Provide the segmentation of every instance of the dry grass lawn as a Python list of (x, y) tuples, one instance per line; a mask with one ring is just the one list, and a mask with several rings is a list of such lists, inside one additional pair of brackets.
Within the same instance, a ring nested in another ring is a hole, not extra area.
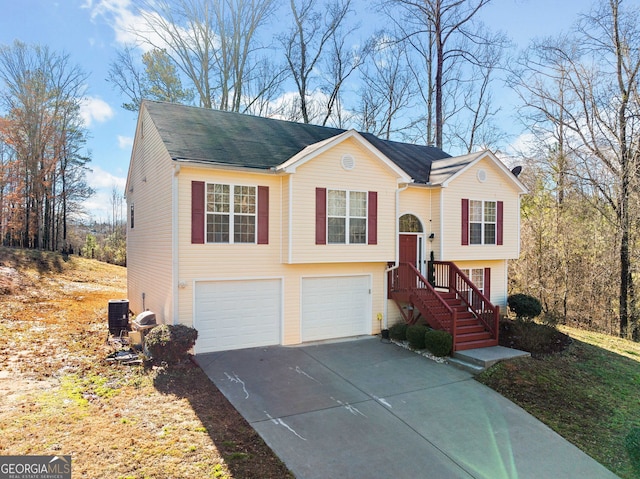
[(126, 297), (126, 269), (76, 257), (65, 261), (58, 254), (0, 248), (0, 401), (0, 455), (72, 455), (73, 478), (275, 478), (292, 477), (286, 468), (199, 369), (190, 362), (171, 368), (114, 364), (105, 360), (114, 349), (107, 342), (107, 300)]

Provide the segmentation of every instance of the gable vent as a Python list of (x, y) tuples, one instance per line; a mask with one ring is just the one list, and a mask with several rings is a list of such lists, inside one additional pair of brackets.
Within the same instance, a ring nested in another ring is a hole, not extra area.
[(487, 173), (484, 169), (480, 169), (477, 173), (477, 178), (479, 182), (484, 183), (487, 179)]
[(341, 164), (343, 169), (349, 171), (354, 169), (355, 165), (355, 160), (353, 156), (347, 154), (342, 156)]

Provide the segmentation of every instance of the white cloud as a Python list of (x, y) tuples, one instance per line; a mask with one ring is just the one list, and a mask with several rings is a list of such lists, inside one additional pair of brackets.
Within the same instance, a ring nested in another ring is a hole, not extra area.
[(118, 145), (120, 149), (124, 149), (127, 150), (131, 148), (132, 148), (134, 140), (132, 137), (128, 137), (120, 135), (119, 134), (117, 138), (118, 140)]
[(92, 21), (101, 18), (113, 29), (116, 42), (121, 45), (136, 45), (143, 51), (149, 51), (155, 47), (162, 48), (168, 48), (168, 43), (152, 30), (151, 24), (161, 25), (167, 22), (155, 12), (137, 10), (130, 0), (87, 0), (83, 7), (89, 9)]
[(89, 186), (95, 190), (95, 194), (82, 204), (88, 216), (92, 217), (95, 221), (107, 221), (111, 219), (112, 213), (112, 197), (114, 188), (121, 198), (124, 194), (124, 190), (126, 182), (126, 178), (117, 176), (108, 172), (97, 166), (92, 166), (92, 171), (87, 172), (87, 182)]
[(98, 166), (92, 166), (91, 171), (87, 173), (87, 181), (89, 185), (96, 190), (107, 189), (110, 195), (114, 186), (117, 190), (124, 192), (126, 182), (126, 178), (116, 176), (104, 170)]
[(89, 97), (84, 98), (81, 103), (80, 110), (80, 114), (86, 127), (90, 127), (94, 121), (99, 123), (104, 122), (110, 119), (114, 116), (114, 112), (110, 105), (102, 99), (95, 97)]

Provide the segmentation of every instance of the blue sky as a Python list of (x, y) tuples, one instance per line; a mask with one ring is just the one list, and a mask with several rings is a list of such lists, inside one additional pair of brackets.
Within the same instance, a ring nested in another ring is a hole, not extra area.
[[(126, 32), (126, 26), (135, 25), (136, 20), (130, 0), (4, 0), (0, 19), (0, 44), (9, 44), (17, 39), (29, 44), (47, 45), (52, 49), (69, 53), (73, 64), (79, 65), (90, 75), (87, 86), (87, 98), (84, 104), (83, 117), (90, 132), (88, 147), (92, 156), (91, 169), (88, 180), (97, 192), (96, 196), (87, 202), (86, 207), (93, 217), (99, 220), (108, 220), (110, 216), (109, 198), (114, 187), (123, 191), (127, 173), (137, 115), (120, 108), (124, 100), (106, 80), (109, 64), (114, 60), (116, 50), (131, 38)], [(482, 13), (483, 22), (506, 32), (519, 47), (524, 47), (532, 37), (553, 35), (569, 28), (579, 13), (587, 10), (593, 3), (589, 0), (494, 0)], [(514, 122), (508, 118), (513, 109), (509, 104), (510, 95), (505, 91), (501, 98), (506, 102), (503, 111), (505, 125)], [(378, 19), (371, 13), (359, 16), (364, 29), (373, 28)], [(366, 0), (356, 0), (356, 6), (367, 4)], [(512, 132), (514, 142), (519, 132)], [(638, 3), (633, 0), (627, 3)]]

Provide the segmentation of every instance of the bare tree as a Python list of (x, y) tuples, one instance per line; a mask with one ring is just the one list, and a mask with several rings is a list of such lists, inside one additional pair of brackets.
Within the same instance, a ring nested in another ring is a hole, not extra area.
[(280, 36), (280, 41), (283, 47), (289, 71), (296, 85), (297, 89), (301, 118), (304, 123), (309, 123), (314, 117), (310, 103), (311, 95), (314, 91), (316, 70), (320, 65), (325, 54), (333, 46), (333, 57), (330, 61), (335, 63), (331, 66), (333, 70), (333, 87), (328, 87), (330, 91), (327, 112), (324, 119), (325, 124), (338, 97), (338, 93), (343, 81), (354, 69), (354, 60), (349, 67), (344, 65), (349, 62), (344, 57), (344, 36), (338, 37), (339, 30), (351, 7), (351, 0), (331, 0), (325, 4), (312, 0), (290, 0), (290, 4), (293, 21), (293, 26), (287, 34)]
[(439, 148), (443, 147), (444, 126), (447, 114), (445, 110), (444, 99), (446, 95), (447, 82), (457, 81), (457, 75), (451, 75), (457, 64), (464, 63), (478, 65), (481, 61), (473, 47), (491, 43), (482, 29), (475, 27), (473, 21), (478, 12), (492, 0), (386, 0), (385, 4), (387, 15), (393, 20), (399, 34), (398, 41), (407, 42), (413, 49), (421, 61), (411, 62), (412, 71), (421, 82), (421, 92), (426, 107), (425, 122), (426, 142), (433, 143)]
[(140, 104), (147, 94), (147, 85), (146, 76), (136, 59), (136, 46), (128, 45), (121, 50), (117, 51), (115, 60), (111, 62), (107, 79), (118, 90), (130, 100), (122, 104), (123, 108), (130, 111), (138, 111)]
[(608, 0), (603, 2), (593, 12), (584, 16), (571, 37), (539, 44), (528, 59), (521, 73), (520, 90), (526, 93), (527, 106), (538, 114), (539, 118), (555, 128), (576, 163), (571, 172), (580, 182), (602, 215), (615, 227), (619, 270), (619, 299), (618, 303), (619, 331), (620, 336), (639, 338), (638, 313), (634, 290), (632, 254), (634, 232), (640, 216), (639, 210), (632, 210), (633, 200), (637, 194), (640, 152), (638, 141), (640, 100), (637, 89), (640, 69), (640, 17), (637, 10), (622, 10), (622, 0)]
[(467, 65), (465, 79), (457, 83), (459, 87), (454, 91), (461, 99), (460, 109), (455, 109), (444, 129), (444, 133), (448, 145), (453, 148), (457, 147), (467, 153), (473, 152), (477, 147), (488, 148), (495, 148), (505, 138), (505, 134), (493, 121), (500, 109), (494, 106), (492, 85), (495, 80), (496, 71), (501, 69), (502, 51), (506, 41), (502, 35), (498, 34), (491, 37), (488, 42), (475, 46), (477, 61)]
[(194, 94), (192, 90), (183, 88), (181, 80), (176, 70), (175, 65), (165, 50), (154, 49), (141, 55), (141, 61), (136, 61), (136, 48), (131, 46), (126, 46), (123, 50), (118, 52), (116, 60), (110, 64), (108, 79), (121, 93), (128, 97), (130, 101), (122, 105), (126, 110), (137, 111), (143, 99), (148, 99), (178, 103), (189, 103), (193, 100)]
[(352, 74), (357, 71), (371, 53), (374, 45), (373, 41), (365, 41), (362, 45), (354, 46), (348, 44), (351, 35), (358, 27), (347, 29), (340, 25), (330, 40), (330, 47), (324, 62), (324, 72), (321, 89), (325, 94), (327, 99), (324, 105), (323, 119), (320, 123), (324, 126), (330, 121), (337, 127), (342, 128), (350, 118), (345, 118), (342, 106), (342, 93), (344, 85)]
[(253, 65), (250, 71), (250, 76), (244, 87), (245, 91), (244, 98), (240, 112), (260, 116), (283, 116), (282, 111), (274, 107), (276, 100), (281, 94), (283, 84), (287, 78), (287, 69), (275, 63), (272, 58), (267, 57), (263, 57)]
[(207, 108), (216, 107), (223, 110), (240, 111), (243, 103), (248, 79), (252, 77), (252, 68), (255, 64), (253, 56), (259, 48), (256, 33), (274, 11), (274, 0), (139, 0), (138, 14), (144, 19), (148, 29), (134, 32), (142, 45), (148, 45), (166, 52), (185, 77), (189, 79), (196, 92), (200, 105)]
[(397, 126), (396, 121), (403, 111), (410, 106), (416, 85), (407, 65), (405, 44), (395, 42), (388, 34), (380, 33), (376, 38), (372, 53), (367, 62), (361, 69), (362, 80), (363, 84), (360, 93), (360, 126), (363, 130), (384, 138), (389, 139), (408, 125)]

